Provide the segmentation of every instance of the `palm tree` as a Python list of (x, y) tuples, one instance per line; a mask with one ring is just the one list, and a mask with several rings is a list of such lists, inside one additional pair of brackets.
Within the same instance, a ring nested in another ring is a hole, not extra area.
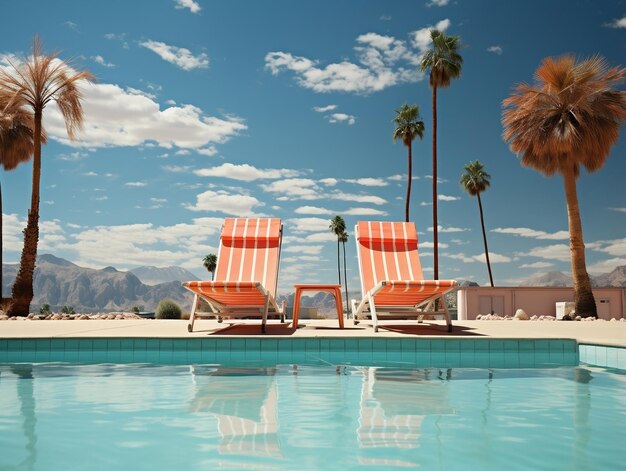
[(585, 317), (597, 317), (596, 305), (586, 267), (583, 234), (576, 187), (581, 165), (591, 172), (601, 168), (618, 138), (620, 125), (626, 118), (626, 92), (612, 88), (626, 80), (626, 69), (619, 67), (610, 68), (602, 57), (596, 56), (577, 62), (573, 56), (565, 55), (558, 58), (545, 58), (535, 73), (535, 85), (519, 84), (511, 95), (503, 101), (504, 110), (502, 119), (504, 140), (509, 142), (512, 151), (521, 155), (521, 163), (548, 176), (557, 173), (563, 175), (567, 207), (571, 263), (575, 296), (575, 314)]
[(339, 235), (339, 240), (342, 244), (343, 248), (343, 252), (344, 278), (344, 288), (346, 304), (346, 312), (348, 312), (349, 301), (348, 298), (347, 275), (346, 251), (346, 247), (345, 245), (348, 240), (349, 234), (345, 231)]
[(489, 276), (491, 287), (494, 287), (492, 272), (490, 264), (488, 247), (485, 229), (482, 204), (481, 200), (480, 193), (485, 191), (490, 185), (490, 175), (484, 171), (484, 165), (479, 161), (474, 161), (464, 166), (465, 173), (462, 176), (459, 183), (464, 189), (468, 193), (472, 196), (476, 196), (478, 201), (484, 245), (485, 254)]
[(217, 264), (217, 255), (213, 254), (209, 254), (204, 257), (203, 262), (204, 267), (211, 273), (211, 280), (213, 281), (216, 268)]
[(340, 241), (341, 235), (344, 231), (345, 233), (346, 225), (344, 220), (341, 216), (337, 215), (330, 221), (329, 229), (337, 236), (337, 255), (338, 277), (338, 284), (341, 284), (340, 257)]
[(434, 266), (434, 279), (438, 279), (438, 225), (437, 204), (438, 200), (437, 189), (437, 88), (449, 86), (452, 79), (459, 77), (462, 69), (463, 59), (459, 53), (461, 45), (459, 36), (447, 36), (434, 28), (431, 32), (432, 48), (424, 54), (421, 63), (421, 71), (430, 70), (430, 85), (432, 89), (432, 113), (433, 117), (432, 130), (432, 143), (433, 189), (432, 193), (433, 203)]
[(55, 101), (65, 121), (68, 137), (73, 140), (83, 121), (82, 96), (79, 86), (80, 81), (93, 81), (93, 75), (87, 71), (78, 72), (62, 61), (58, 59), (56, 53), (45, 55), (42, 50), (41, 43), (37, 35), (34, 40), (32, 58), (18, 65), (13, 65), (13, 71), (0, 70), (0, 95), (12, 105), (32, 113), (34, 117), (34, 152), (31, 203), (24, 235), (24, 245), (20, 261), (20, 265), (12, 291), (12, 304), (9, 310), (9, 315), (27, 315), (33, 295), (33, 276), (36, 260), (39, 231), (39, 218), (42, 128), (42, 117), (44, 109), (51, 101)]
[(418, 105), (412, 105), (404, 104), (400, 109), (395, 110), (396, 116), (393, 120), (397, 127), (394, 131), (393, 136), (394, 141), (400, 139), (408, 149), (408, 177), (405, 216), (406, 222), (409, 222), (409, 216), (410, 200), (412, 177), (412, 142), (416, 137), (423, 138), (424, 128), (424, 124), (420, 117)]
[[(19, 108), (12, 107), (6, 98), (0, 97), (0, 167), (7, 171), (11, 170), (21, 163), (29, 160), (33, 153), (33, 129), (34, 125), (32, 115)], [(1, 289), (2, 285), (3, 261), (3, 245), (2, 241), (3, 227), (2, 189), (0, 183), (0, 299), (2, 296)]]

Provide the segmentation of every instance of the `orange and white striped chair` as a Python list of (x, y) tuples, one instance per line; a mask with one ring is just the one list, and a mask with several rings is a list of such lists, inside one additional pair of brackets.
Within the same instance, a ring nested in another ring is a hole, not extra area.
[[(352, 309), (355, 325), (361, 319), (371, 316), (374, 331), (378, 332), (378, 319), (384, 316), (396, 318), (417, 317), (420, 322), (425, 315), (443, 316), (446, 321), (449, 333), (452, 329), (452, 325), (444, 296), (446, 292), (453, 290), (457, 283), (453, 280), (424, 280), (418, 253), (418, 239), (414, 223), (394, 222), (358, 222), (355, 228), (355, 233), (362, 291), (362, 299), (358, 305), (356, 300), (352, 300)], [(441, 300), (439, 311), (436, 307), (437, 298)]]
[[(276, 315), (284, 322), (285, 302), (279, 307), (275, 299), (278, 280), (278, 270), (282, 237), (282, 225), (279, 218), (226, 218), (221, 235), (214, 281), (192, 281), (183, 283), (184, 287), (195, 294), (188, 329), (192, 333), (195, 317), (210, 316), (217, 317), (220, 322), (225, 318), (248, 317), (262, 317), (262, 333), (269, 315)], [(199, 312), (199, 299), (206, 301), (212, 312)]]

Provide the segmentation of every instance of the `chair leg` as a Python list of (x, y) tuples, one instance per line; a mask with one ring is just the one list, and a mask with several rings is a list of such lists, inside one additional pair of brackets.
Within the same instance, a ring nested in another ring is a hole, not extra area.
[(375, 305), (373, 298), (369, 293), (367, 297), (369, 303), (372, 320), (373, 324), (374, 332), (378, 332), (378, 322), (376, 310)]
[(187, 327), (187, 329), (189, 333), (193, 332), (193, 327), (195, 319), (195, 314), (199, 303), (199, 299), (197, 294), (194, 295), (194, 300), (192, 305), (192, 309), (190, 315), (189, 323)]
[(264, 307), (262, 317), (262, 325), (261, 327), (262, 333), (266, 333), (266, 325), (269, 308), (269, 295), (265, 295), (265, 300)]
[(446, 300), (445, 299), (445, 295), (441, 295), (441, 301), (443, 306), (445, 319), (447, 324), (447, 330), (448, 332), (452, 332), (452, 325)]

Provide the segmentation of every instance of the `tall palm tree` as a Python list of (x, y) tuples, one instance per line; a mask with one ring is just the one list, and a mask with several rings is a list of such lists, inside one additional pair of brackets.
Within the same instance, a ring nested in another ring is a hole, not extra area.
[(478, 201), (483, 238), (485, 254), (488, 271), (491, 287), (494, 287), (492, 272), (490, 262), (483, 214), (483, 210), (480, 193), (485, 191), (490, 185), (490, 175), (484, 171), (484, 165), (479, 161), (474, 161), (464, 166), (465, 172), (460, 179), (460, 184), (464, 189), (468, 193), (472, 196), (476, 196)]
[(512, 151), (522, 155), (521, 163), (548, 176), (558, 173), (563, 176), (567, 206), (571, 263), (575, 296), (575, 314), (585, 317), (597, 317), (596, 305), (586, 267), (583, 234), (576, 187), (581, 165), (591, 172), (601, 168), (618, 138), (620, 125), (626, 118), (626, 92), (613, 88), (626, 80), (626, 69), (620, 66), (611, 68), (602, 57), (596, 56), (577, 62), (573, 56), (565, 55), (558, 58), (545, 58), (535, 73), (535, 85), (519, 84), (511, 95), (503, 101), (504, 110), (502, 119), (504, 140), (509, 142)]
[[(0, 97), (0, 167), (7, 171), (11, 170), (21, 163), (29, 160), (33, 153), (33, 132), (34, 124), (32, 115), (19, 108), (12, 106), (6, 98)], [(3, 226), (2, 187), (0, 182), (0, 297), (2, 297), (1, 289), (2, 285), (3, 263), (3, 244), (2, 240)]]
[(434, 264), (434, 279), (438, 279), (438, 222), (437, 205), (438, 201), (437, 186), (437, 89), (449, 86), (452, 79), (459, 77), (462, 69), (463, 59), (459, 53), (461, 45), (459, 36), (448, 36), (434, 28), (431, 32), (432, 48), (425, 53), (421, 62), (421, 71), (430, 70), (430, 85), (432, 89), (432, 143), (433, 189), (432, 193), (433, 205)]
[(344, 287), (346, 307), (346, 312), (348, 312), (349, 301), (348, 298), (347, 275), (346, 249), (346, 245), (345, 245), (348, 240), (349, 234), (345, 231), (339, 235), (339, 240), (342, 244), (343, 248), (343, 255), (344, 277)]
[(214, 280), (214, 276), (217, 264), (217, 255), (213, 254), (209, 254), (204, 257), (203, 262), (204, 267), (211, 273), (211, 278), (212, 282)]
[(416, 137), (423, 138), (424, 130), (424, 124), (420, 117), (418, 105), (412, 105), (404, 104), (400, 109), (396, 110), (396, 117), (392, 120), (396, 125), (393, 135), (394, 141), (400, 139), (408, 149), (408, 177), (405, 216), (406, 222), (409, 222), (409, 216), (410, 200), (412, 177), (412, 142)]
[(39, 218), (42, 128), (42, 117), (44, 109), (51, 101), (55, 101), (65, 121), (68, 137), (73, 140), (83, 121), (82, 96), (79, 86), (79, 82), (94, 80), (93, 75), (87, 71), (78, 72), (62, 61), (58, 59), (56, 53), (45, 55), (42, 50), (41, 43), (37, 35), (34, 40), (32, 58), (18, 65), (13, 65), (13, 70), (0, 70), (0, 96), (4, 97), (13, 105), (32, 113), (34, 117), (34, 152), (31, 203), (24, 235), (24, 245), (20, 261), (20, 265), (12, 292), (12, 304), (9, 310), (9, 315), (27, 315), (33, 295), (33, 276), (36, 260), (39, 232)]
[(340, 238), (342, 233), (345, 232), (346, 226), (344, 219), (341, 216), (337, 215), (330, 221), (329, 229), (337, 236), (337, 255), (338, 277), (338, 284), (341, 284), (340, 257)]

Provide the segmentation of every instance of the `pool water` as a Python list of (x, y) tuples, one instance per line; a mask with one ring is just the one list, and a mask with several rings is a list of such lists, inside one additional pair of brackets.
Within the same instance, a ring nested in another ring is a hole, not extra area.
[(112, 364), (80, 365), (46, 363), (0, 364), (0, 470), (93, 470), (300, 469), (391, 469), (409, 467), (452, 470), (620, 470), (626, 460), (626, 376), (623, 371), (580, 366), (543, 369), (495, 369), (375, 367), (335, 365), (265, 365), (261, 366)]

